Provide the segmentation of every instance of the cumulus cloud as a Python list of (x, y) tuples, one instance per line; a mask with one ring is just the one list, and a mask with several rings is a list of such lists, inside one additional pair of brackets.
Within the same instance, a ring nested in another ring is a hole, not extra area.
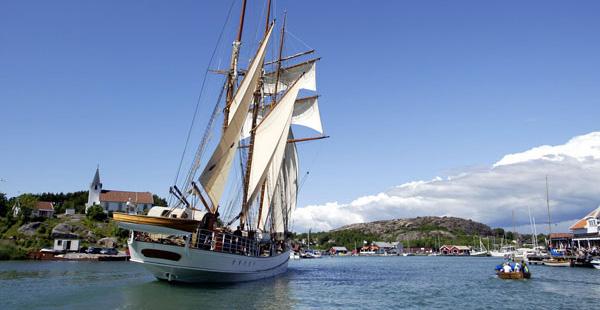
[(437, 177), (428, 181), (415, 181), (396, 186), (387, 191), (358, 198), (348, 203), (331, 202), (321, 205), (310, 205), (296, 210), (294, 217), (295, 229), (299, 231), (305, 231), (311, 228), (315, 231), (332, 229), (347, 224), (388, 219), (430, 215), (441, 216), (455, 216), (472, 219), (497, 227), (511, 227), (513, 209), (515, 213), (517, 225), (529, 224), (528, 211), (529, 207), (538, 224), (538, 231), (545, 232), (547, 217), (545, 197), (545, 176), (548, 175), (550, 186), (550, 201), (552, 222), (567, 222), (580, 218), (600, 204), (600, 131), (588, 134), (575, 137), (561, 145), (536, 147), (526, 151), (505, 156), (489, 168), (476, 171), (459, 173), (445, 178)]

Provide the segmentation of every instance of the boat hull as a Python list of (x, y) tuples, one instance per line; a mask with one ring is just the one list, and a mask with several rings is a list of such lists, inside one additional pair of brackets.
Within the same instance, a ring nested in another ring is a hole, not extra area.
[(137, 241), (129, 242), (129, 248), (132, 262), (140, 263), (154, 275), (157, 279), (175, 282), (192, 283), (220, 283), (250, 281), (276, 276), (286, 271), (290, 255), (289, 251), (271, 257), (257, 257), (211, 251), (185, 247)]
[(560, 261), (556, 262), (550, 261), (545, 261), (544, 260), (543, 265), (554, 267), (569, 267), (571, 266), (571, 262), (569, 261)]
[(503, 279), (512, 279), (516, 280), (523, 279), (529, 279), (530, 277), (530, 273), (514, 272), (497, 272), (497, 274), (498, 278)]

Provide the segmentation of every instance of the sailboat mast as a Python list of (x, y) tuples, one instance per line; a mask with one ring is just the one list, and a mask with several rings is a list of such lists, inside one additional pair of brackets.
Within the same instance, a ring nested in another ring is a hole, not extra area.
[(284, 43), (285, 28), (286, 24), (287, 12), (285, 12), (284, 15), (284, 19), (281, 31), (281, 39), (279, 49), (278, 60), (277, 64), (276, 77), (274, 87), (274, 92), (272, 95), (271, 107), (272, 109), (276, 101), (276, 98), (278, 90), (278, 83), (280, 78), (280, 74), (282, 65), (282, 55)]
[(551, 231), (551, 217), (550, 213), (549, 196), (549, 190), (548, 181), (548, 177), (546, 174), (546, 197), (548, 216), (548, 238), (550, 245), (551, 243), (550, 237)]
[(233, 99), (234, 89), (237, 79), (237, 67), (242, 36), (243, 33), (246, 5), (247, 0), (242, 0), (242, 7), (239, 22), (238, 31), (236, 39), (233, 43), (229, 74), (228, 74), (226, 83), (227, 87), (226, 100), (224, 111), (223, 132), (228, 127), (229, 121), (230, 104)]

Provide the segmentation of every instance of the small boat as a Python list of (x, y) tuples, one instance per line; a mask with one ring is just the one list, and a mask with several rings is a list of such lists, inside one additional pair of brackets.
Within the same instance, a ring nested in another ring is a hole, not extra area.
[(547, 259), (543, 260), (543, 265), (554, 267), (570, 267), (571, 265), (571, 261), (566, 259), (565, 259), (549, 258), (551, 259)]
[(498, 278), (503, 279), (528, 279), (531, 277), (531, 273), (529, 272), (519, 272), (521, 271), (513, 272), (507, 272), (497, 271), (497, 274)]
[(479, 240), (479, 249), (472, 249), (474, 250), (470, 252), (470, 256), (483, 257), (491, 256), (490, 252), (487, 249), (484, 245), (480, 237)]
[(294, 251), (290, 251), (290, 259), (295, 260), (300, 259), (300, 257), (299, 253)]
[(591, 260), (590, 262), (595, 269), (600, 269), (600, 259), (593, 259), (595, 260)]

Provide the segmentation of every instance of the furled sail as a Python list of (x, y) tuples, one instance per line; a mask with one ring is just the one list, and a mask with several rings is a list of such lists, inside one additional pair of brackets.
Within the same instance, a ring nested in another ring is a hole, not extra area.
[(273, 27), (271, 26), (250, 65), (248, 71), (237, 90), (231, 103), (230, 110), (230, 121), (217, 146), (200, 177), (200, 181), (207, 193), (213, 205), (217, 206), (220, 200), (227, 181), (233, 158), (237, 148), (242, 128), (261, 74), (266, 49)]
[(283, 164), (280, 172), (276, 189), (272, 199), (271, 210), (272, 208), (271, 219), (272, 227), (274, 232), (282, 233), (290, 229), (290, 220), (296, 207), (298, 186), (298, 157), (295, 143), (288, 143), (285, 148)]
[[(292, 125), (298, 125), (310, 128), (322, 134), (323, 134), (323, 131), (318, 104), (318, 96), (310, 96), (312, 97), (298, 98), (295, 102), (292, 118)], [(250, 112), (247, 116), (246, 120), (243, 126), (241, 140), (250, 137), (250, 133), (252, 122), (252, 113)], [(259, 112), (258, 119), (258, 123), (262, 120), (264, 112)]]
[(255, 129), (254, 143), (252, 151), (252, 163), (248, 183), (248, 201), (253, 201), (256, 197), (257, 193), (260, 189), (262, 183), (265, 179), (270, 165), (274, 165), (276, 167), (281, 164), (283, 156), (276, 156), (279, 147), (279, 152), (283, 153), (290, 128), (295, 100), (299, 91), (300, 84), (294, 83), (288, 90), (273, 109), (267, 114)]
[[(309, 90), (316, 91), (316, 63), (320, 58), (316, 58), (296, 65), (281, 69), (277, 86), (277, 92), (281, 92), (287, 90), (288, 87), (302, 76), (302, 79), (298, 81), (300, 88)], [(277, 79), (277, 75), (276, 71), (265, 73), (263, 80), (263, 91), (266, 93), (271, 94), (275, 92), (275, 83)]]
[[(265, 190), (264, 197), (262, 197), (262, 206), (260, 210), (259, 220), (257, 224), (257, 229), (264, 231), (267, 223), (268, 215), (272, 212), (273, 204), (277, 201), (281, 201), (274, 196), (282, 194), (284, 169), (286, 165), (288, 149), (291, 145), (295, 147), (294, 143), (287, 143), (287, 140), (294, 138), (292, 131), (290, 130), (286, 139), (280, 140), (274, 155), (273, 164), (269, 166), (269, 170), (266, 177), (265, 184)], [(278, 166), (277, 163), (281, 163)]]

